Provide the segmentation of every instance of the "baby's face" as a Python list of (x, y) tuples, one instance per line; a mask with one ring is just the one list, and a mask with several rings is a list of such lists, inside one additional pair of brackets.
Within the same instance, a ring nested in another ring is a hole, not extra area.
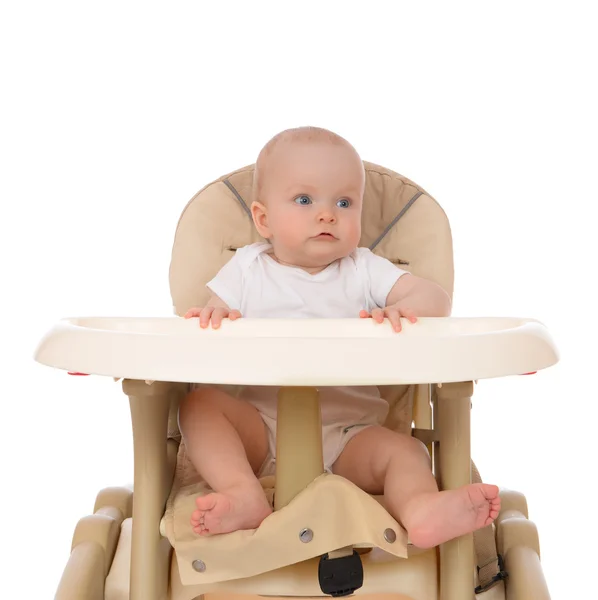
[(323, 141), (311, 142), (296, 141), (280, 144), (268, 159), (268, 165), (262, 181), (260, 202), (265, 205), (265, 221), (268, 235), (277, 258), (283, 262), (309, 268), (319, 268), (348, 255), (357, 247), (361, 234), (361, 216), (364, 187), (365, 183), (363, 165), (360, 158), (352, 148)]

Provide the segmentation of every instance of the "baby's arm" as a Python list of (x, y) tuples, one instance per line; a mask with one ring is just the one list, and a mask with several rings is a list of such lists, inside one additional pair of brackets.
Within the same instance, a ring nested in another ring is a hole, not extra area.
[(385, 308), (376, 308), (370, 313), (364, 310), (359, 314), (361, 318), (372, 318), (377, 322), (382, 323), (385, 317), (388, 318), (395, 331), (399, 332), (402, 328), (400, 318), (404, 317), (414, 324), (418, 316), (431, 317), (442, 317), (449, 316), (451, 311), (451, 299), (442, 287), (431, 281), (408, 273), (401, 276), (392, 287), (387, 297)]
[(184, 316), (185, 319), (199, 317), (199, 324), (201, 328), (207, 328), (211, 321), (213, 329), (219, 328), (223, 319), (228, 318), (233, 321), (241, 317), (241, 313), (237, 310), (230, 310), (224, 301), (213, 293), (205, 307), (201, 307), (191, 308)]
[(218, 329), (223, 319), (235, 320), (241, 317), (240, 311), (243, 283), (243, 268), (240, 256), (244, 255), (246, 247), (238, 250), (224, 265), (218, 272), (214, 278), (207, 282), (206, 286), (211, 295), (205, 306), (192, 308), (184, 315), (186, 319), (199, 316), (199, 324), (201, 328), (207, 328), (211, 321), (213, 329)]
[(376, 255), (367, 249), (359, 249), (358, 257), (367, 270), (372, 299), (377, 307), (369, 313), (365, 310), (361, 311), (360, 317), (365, 318), (370, 317), (381, 324), (386, 316), (396, 331), (401, 331), (401, 317), (405, 317), (413, 323), (420, 317), (444, 317), (450, 315), (451, 309), (450, 297), (441, 286), (429, 280), (414, 275), (399, 268), (386, 259)]
[(394, 308), (413, 312), (414, 316), (435, 317), (445, 317), (450, 315), (451, 309), (450, 297), (442, 287), (432, 281), (410, 274), (406, 274), (399, 278), (392, 288), (387, 298), (386, 304), (387, 308)]

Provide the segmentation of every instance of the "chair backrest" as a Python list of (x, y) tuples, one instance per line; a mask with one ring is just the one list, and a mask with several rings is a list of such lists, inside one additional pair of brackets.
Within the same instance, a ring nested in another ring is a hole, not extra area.
[[(427, 278), (440, 284), (452, 298), (454, 276), (452, 238), (448, 219), (439, 204), (418, 185), (397, 173), (365, 161), (366, 182), (360, 246), (370, 247), (374, 252), (400, 265), (414, 274)], [(169, 273), (171, 295), (175, 313), (182, 316), (190, 307), (203, 305), (210, 295), (205, 285), (233, 255), (235, 249), (261, 240), (253, 224), (250, 214), (254, 165), (250, 165), (222, 177), (202, 188), (189, 202), (183, 211), (176, 230)], [(406, 429), (412, 425), (409, 414), (412, 397), (407, 386), (386, 386), (380, 390), (392, 406), (388, 425), (395, 429)]]

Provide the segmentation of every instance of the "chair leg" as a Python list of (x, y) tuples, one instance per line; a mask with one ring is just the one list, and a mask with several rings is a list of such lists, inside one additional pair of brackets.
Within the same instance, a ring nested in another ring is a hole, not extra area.
[[(441, 489), (455, 489), (471, 483), (470, 416), (473, 382), (444, 384), (436, 390), (437, 400), (436, 404), (437, 412), (435, 416), (437, 420), (439, 439), (439, 482)], [(473, 534), (468, 534), (450, 541), (440, 546), (440, 600), (470, 600), (474, 598), (474, 555)]]
[(169, 409), (173, 384), (160, 382), (155, 382), (149, 385), (142, 381), (132, 380), (124, 380), (122, 389), (129, 397), (132, 421), (134, 450), (134, 480), (130, 588), (130, 600), (165, 600), (167, 596), (169, 567), (168, 563), (169, 545), (168, 540), (160, 535), (159, 524), (163, 515), (171, 484), (167, 466), (167, 433)]

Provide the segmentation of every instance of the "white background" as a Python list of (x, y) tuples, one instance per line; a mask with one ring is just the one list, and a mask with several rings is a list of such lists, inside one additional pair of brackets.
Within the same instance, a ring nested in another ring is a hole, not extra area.
[(20, 2), (0, 14), (1, 96), (1, 291), (3, 389), (1, 446), (3, 547), (1, 597), (51, 598), (68, 556), (76, 520), (90, 512), (99, 489), (132, 481), (132, 442), (127, 401), (117, 384), (102, 378), (74, 378), (33, 363), (32, 356), (39, 338), (61, 317), (83, 315), (171, 315), (167, 273), (176, 220), (189, 197), (210, 180), (253, 161), (261, 145), (280, 129), (306, 124), (328, 127), (347, 137), (367, 160), (378, 162), (417, 181), (442, 204), (452, 222), (457, 270), (454, 315), (532, 316), (546, 323), (561, 351), (560, 365), (534, 376), (481, 382), (474, 398), (473, 454), (485, 480), (525, 492), (540, 535), (546, 576), (554, 598), (585, 597), (594, 584), (596, 524), (595, 490), (596, 334), (595, 310), (597, 118), (595, 22), (586, 3), (508, 3), (303, 2), (142, 3)]

